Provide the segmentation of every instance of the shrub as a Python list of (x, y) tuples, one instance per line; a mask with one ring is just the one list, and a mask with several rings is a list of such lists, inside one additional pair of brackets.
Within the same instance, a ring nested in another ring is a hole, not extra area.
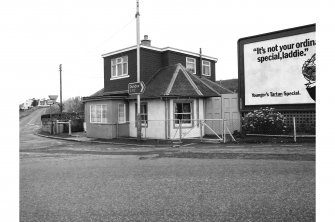
[(275, 111), (275, 109), (266, 107), (267, 108), (260, 108), (259, 110), (255, 110), (252, 112), (247, 113), (242, 119), (242, 129), (244, 133), (263, 134), (281, 134), (286, 133), (286, 126), (284, 122), (285, 118), (284, 117), (281, 113)]

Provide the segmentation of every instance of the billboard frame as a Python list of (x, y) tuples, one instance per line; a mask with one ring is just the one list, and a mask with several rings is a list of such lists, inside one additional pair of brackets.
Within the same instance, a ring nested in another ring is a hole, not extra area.
[(249, 111), (257, 109), (261, 107), (272, 107), (277, 110), (284, 111), (315, 111), (316, 104), (278, 104), (272, 105), (274, 104), (264, 105), (245, 105), (245, 85), (244, 54), (244, 45), (252, 43), (257, 42), (275, 39), (285, 37), (308, 33), (316, 31), (316, 24), (311, 24), (309, 25), (301, 26), (293, 28), (276, 31), (257, 35), (240, 38), (237, 43), (238, 57), (238, 94), (239, 94), (238, 98), (240, 106), (240, 111), (243, 112)]

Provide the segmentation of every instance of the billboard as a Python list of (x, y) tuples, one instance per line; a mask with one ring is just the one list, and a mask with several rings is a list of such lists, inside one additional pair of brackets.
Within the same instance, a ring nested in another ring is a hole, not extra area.
[(293, 107), (297, 105), (315, 105), (316, 73), (316, 48), (315, 25), (310, 25), (281, 31), (244, 38), (240, 39), (238, 43), (239, 61), (239, 69), (240, 97), (243, 108), (258, 106), (287, 106)]

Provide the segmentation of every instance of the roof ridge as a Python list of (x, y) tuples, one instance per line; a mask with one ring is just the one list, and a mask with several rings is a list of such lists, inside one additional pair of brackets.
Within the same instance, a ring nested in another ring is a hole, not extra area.
[(197, 93), (199, 95), (203, 96), (203, 94), (196, 85), (192, 79), (189, 75), (190, 75), (185, 68), (186, 67), (183, 67), (179, 62), (178, 64), (180, 65), (183, 72), (185, 76), (189, 81), (194, 89)]
[(219, 95), (222, 95), (214, 89), (202, 80), (202, 78), (197, 77), (199, 76), (193, 76), (195, 77), (207, 87), (215, 93)]
[(180, 66), (178, 64), (180, 63), (178, 63), (176, 68), (173, 74), (170, 82), (164, 94), (165, 95), (169, 95), (171, 91), (177, 77), (180, 69)]

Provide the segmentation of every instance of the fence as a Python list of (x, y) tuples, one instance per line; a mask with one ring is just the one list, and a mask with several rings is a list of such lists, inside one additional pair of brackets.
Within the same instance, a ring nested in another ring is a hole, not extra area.
[[(71, 135), (71, 132), (80, 132), (84, 130), (84, 113), (55, 113), (53, 114), (45, 114), (41, 116), (42, 125), (42, 129), (40, 129), (44, 132), (47, 132), (51, 134), (56, 134), (64, 132), (69, 132)], [(71, 122), (71, 124), (68, 123)]]
[[(260, 124), (253, 122), (254, 130), (247, 129), (243, 125), (243, 132), (248, 136), (253, 136), (276, 137), (280, 137), (293, 138), (294, 141), (297, 141), (297, 138), (315, 138), (316, 129), (315, 122), (315, 115), (299, 115), (295, 116), (291, 114), (284, 116), (283, 121), (279, 121), (275, 119), (270, 120), (266, 125), (264, 122), (267, 122), (263, 119), (261, 123), (263, 127), (258, 127)], [(250, 121), (249, 124), (250, 126)]]
[[(141, 127), (141, 139), (162, 139), (182, 142), (182, 140), (190, 139), (194, 139), (204, 141), (212, 140), (216, 141), (225, 142), (229, 140), (235, 140), (233, 135), (234, 131), (240, 131), (240, 120), (234, 120), (212, 119), (195, 120), (183, 119), (185, 120), (176, 119), (174, 120), (142, 120)], [(137, 123), (134, 121), (128, 121), (123, 123), (113, 124), (116, 128), (116, 138), (127, 136), (132, 137), (137, 137)]]

